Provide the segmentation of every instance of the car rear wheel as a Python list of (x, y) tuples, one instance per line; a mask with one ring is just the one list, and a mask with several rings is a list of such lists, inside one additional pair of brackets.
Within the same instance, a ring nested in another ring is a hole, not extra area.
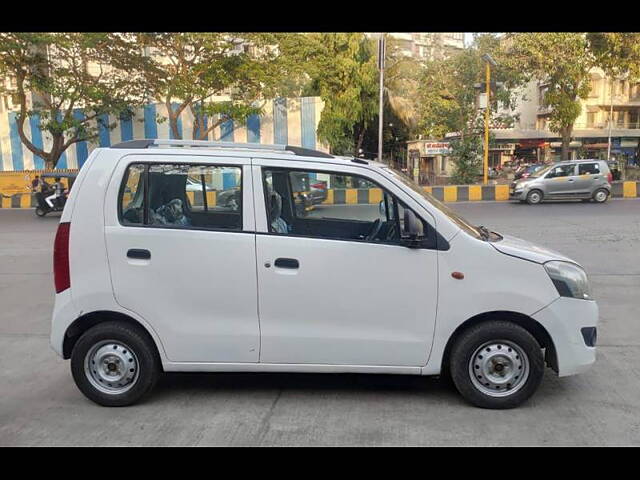
[(538, 190), (531, 190), (527, 195), (526, 201), (530, 204), (538, 204), (542, 201), (543, 197), (542, 191)]
[(160, 362), (154, 345), (142, 329), (123, 322), (105, 322), (92, 327), (81, 336), (74, 347), (71, 357), (71, 369), (76, 385), (87, 398), (103, 406), (126, 406), (137, 402), (153, 388), (160, 374)]
[(594, 192), (593, 196), (593, 200), (597, 203), (602, 203), (606, 202), (609, 196), (609, 192), (605, 189), (599, 189)]
[(544, 361), (540, 345), (530, 333), (519, 325), (506, 321), (489, 321), (474, 326), (463, 332), (453, 347), (450, 359), (450, 370), (453, 381), (460, 394), (469, 402), (481, 408), (498, 409), (514, 408), (528, 399), (537, 389), (542, 379), (544, 368)]

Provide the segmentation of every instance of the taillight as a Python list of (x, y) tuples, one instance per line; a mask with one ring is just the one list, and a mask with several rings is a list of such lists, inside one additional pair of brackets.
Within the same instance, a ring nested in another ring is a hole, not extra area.
[(53, 260), (54, 279), (56, 294), (70, 288), (69, 246), (70, 223), (60, 223), (57, 230), (54, 243)]
[(323, 183), (315, 183), (317, 184), (312, 184), (311, 187), (318, 189), (325, 189), (326, 187), (327, 186)]
[(524, 173), (522, 176), (522, 178), (527, 178), (530, 174), (528, 173)]
[(611, 172), (610, 171), (607, 175), (608, 182), (611, 183), (613, 180), (613, 176)]

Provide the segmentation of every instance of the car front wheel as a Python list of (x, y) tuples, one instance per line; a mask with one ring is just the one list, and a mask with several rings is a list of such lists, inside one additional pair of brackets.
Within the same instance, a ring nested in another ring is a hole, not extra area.
[(542, 201), (543, 197), (542, 191), (538, 190), (533, 190), (528, 193), (528, 194), (526, 198), (527, 203), (532, 204), (538, 204)]
[(480, 323), (464, 331), (453, 346), (450, 359), (450, 370), (453, 381), (457, 389), (466, 400), (480, 408), (499, 409), (514, 408), (528, 399), (537, 389), (542, 379), (544, 370), (544, 361), (540, 345), (530, 333), (519, 325), (506, 321), (498, 320)]

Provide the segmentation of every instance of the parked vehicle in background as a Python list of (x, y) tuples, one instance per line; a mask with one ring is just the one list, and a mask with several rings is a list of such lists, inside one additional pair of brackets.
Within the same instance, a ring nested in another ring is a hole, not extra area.
[(580, 199), (584, 201), (592, 200), (598, 203), (606, 202), (610, 195), (612, 176), (606, 161), (602, 160), (575, 160), (564, 162), (558, 162), (536, 171), (527, 177), (513, 182), (510, 187), (510, 198), (531, 204), (536, 204), (546, 200)]
[(327, 185), (327, 181), (325, 181), (314, 179), (310, 186), (310, 195), (313, 205), (317, 205), (323, 203), (327, 199), (328, 193)]
[(530, 165), (526, 165), (522, 166), (515, 172), (514, 179), (517, 180), (521, 178), (528, 178), (532, 174), (546, 166), (543, 164), (532, 164)]
[[(70, 362), (74, 382), (86, 397), (104, 406), (125, 406), (137, 401), (151, 390), (162, 372), (319, 372), (448, 375), (464, 398), (482, 408), (512, 408), (527, 400), (541, 384), (546, 364), (561, 377), (583, 372), (595, 362), (598, 307), (592, 297), (584, 268), (563, 254), (470, 223), (400, 173), (383, 164), (284, 145), (242, 144), (171, 140), (140, 140), (95, 149), (84, 164), (62, 216), (54, 242), (54, 281), (56, 293), (50, 341), (53, 350)], [(375, 189), (371, 205), (348, 203), (307, 216), (295, 206), (305, 179), (340, 175), (346, 185)], [(239, 203), (224, 211), (190, 204), (186, 177), (215, 178), (225, 173), (235, 175)]]
[[(77, 176), (77, 173), (60, 173), (54, 172), (52, 173), (44, 173), (41, 175), (41, 179), (44, 185), (48, 185), (51, 189), (38, 191), (35, 194), (37, 204), (35, 210), (35, 214), (39, 217), (43, 217), (51, 212), (59, 212), (63, 211), (67, 198)], [(53, 208), (45, 201), (46, 197), (52, 194), (51, 185), (46, 182), (46, 179), (54, 179), (57, 178), (67, 178), (67, 189), (60, 197), (53, 199)]]

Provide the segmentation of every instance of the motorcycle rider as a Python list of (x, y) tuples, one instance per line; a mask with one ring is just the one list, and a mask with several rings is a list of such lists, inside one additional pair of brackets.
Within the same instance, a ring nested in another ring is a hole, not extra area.
[(57, 200), (58, 198), (62, 197), (65, 189), (61, 182), (60, 177), (56, 177), (53, 186), (53, 194), (45, 198), (45, 200), (51, 209), (55, 208), (54, 207), (53, 200)]

